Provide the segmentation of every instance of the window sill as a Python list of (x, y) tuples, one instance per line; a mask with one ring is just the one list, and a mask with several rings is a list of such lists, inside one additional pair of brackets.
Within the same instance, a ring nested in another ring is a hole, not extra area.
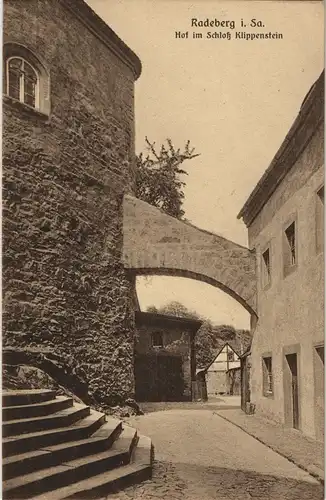
[(296, 264), (289, 266), (285, 268), (284, 267), (283, 273), (283, 277), (285, 278), (290, 275), (294, 273), (297, 269), (298, 265), (296, 262)]
[(273, 392), (265, 392), (264, 391), (263, 396), (270, 399), (274, 399), (274, 395)]
[(26, 117), (31, 116), (36, 117), (43, 120), (48, 120), (50, 115), (37, 109), (7, 95), (3, 95), (3, 100), (4, 104), (14, 109), (16, 109), (23, 112)]

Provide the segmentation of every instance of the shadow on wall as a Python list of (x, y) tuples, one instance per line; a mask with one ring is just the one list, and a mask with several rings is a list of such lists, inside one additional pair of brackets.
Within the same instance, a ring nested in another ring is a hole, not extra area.
[[(92, 401), (88, 391), (88, 385), (86, 379), (86, 375), (83, 370), (78, 368), (73, 358), (64, 357), (47, 350), (42, 351), (30, 349), (25, 349), (5, 348), (3, 351), (3, 365), (6, 369), (3, 381), (3, 387), (7, 389), (45, 388), (53, 388), (56, 384), (81, 399), (84, 403), (88, 404)], [(37, 379), (31, 380), (32, 372)], [(47, 387), (49, 383), (52, 387)], [(24, 369), (20, 367), (27, 367)]]

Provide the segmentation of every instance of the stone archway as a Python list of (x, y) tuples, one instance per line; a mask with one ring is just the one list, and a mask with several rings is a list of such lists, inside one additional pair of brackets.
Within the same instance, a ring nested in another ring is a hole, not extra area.
[(256, 263), (255, 254), (250, 250), (220, 236), (200, 229), (188, 223), (182, 222), (165, 214), (156, 208), (130, 195), (125, 195), (123, 205), (123, 264), (125, 268), (136, 275), (149, 274), (177, 276), (191, 278), (206, 282), (223, 290), (245, 307), (252, 316), (256, 316)]

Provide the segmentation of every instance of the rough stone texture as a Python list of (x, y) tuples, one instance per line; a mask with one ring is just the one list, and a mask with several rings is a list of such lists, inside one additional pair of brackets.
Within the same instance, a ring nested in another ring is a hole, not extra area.
[(134, 183), (134, 147), (133, 72), (59, 1), (47, 0), (7, 0), (4, 5), (4, 40), (25, 45), (39, 57), (51, 74), (51, 113), (48, 117), (4, 97), (3, 165), (3, 344), (14, 346), (46, 346), (58, 353), (72, 353), (79, 367), (87, 372), (90, 392), (97, 399), (113, 403), (133, 395), (133, 323), (132, 298), (134, 282), (127, 277), (121, 262), (122, 242), (122, 200), (124, 192), (132, 192)]
[(290, 462), (239, 429), (208, 410), (181, 410), (164, 411), (130, 419), (130, 422), (142, 432), (146, 431), (155, 444), (155, 456), (157, 461), (154, 465), (153, 480), (131, 488), (122, 492), (108, 496), (106, 500), (154, 500), (159, 498), (173, 500), (284, 500), (320, 500), (324, 498), (322, 485), (316, 480)]
[[(4, 348), (2, 360), (5, 365), (17, 366), (22, 365), (28, 365), (29, 367), (41, 370), (54, 380), (56, 384), (66, 388), (70, 392), (83, 400), (87, 404), (91, 402), (88, 393), (88, 389), (87, 376), (85, 372), (79, 368), (72, 356), (63, 355), (59, 356), (49, 350), (44, 349), (41, 351), (30, 349), (16, 349)], [(39, 388), (45, 388), (40, 383)], [(32, 387), (37, 388), (37, 385)]]
[(17, 365), (10, 365), (2, 364), (2, 387), (4, 391), (9, 390), (17, 390), (46, 389), (55, 390), (57, 395), (65, 395), (72, 398), (79, 403), (85, 403), (85, 401), (77, 397), (75, 393), (72, 392), (65, 387), (60, 385), (57, 380), (54, 379), (41, 369), (33, 366), (21, 364)]
[(124, 228), (123, 259), (125, 267), (138, 274), (160, 274), (192, 278), (209, 283), (223, 290), (237, 300), (251, 313), (256, 313), (256, 265), (255, 256), (253, 252), (222, 237), (199, 229), (187, 223), (182, 222), (169, 216), (152, 206), (127, 194), (124, 198)]

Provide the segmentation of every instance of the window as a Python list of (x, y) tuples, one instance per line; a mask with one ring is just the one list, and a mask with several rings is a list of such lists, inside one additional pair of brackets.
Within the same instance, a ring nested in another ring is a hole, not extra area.
[(38, 75), (34, 67), (22, 58), (18, 57), (12, 57), (7, 60), (6, 67), (7, 86), (6, 91), (7, 95), (16, 99), (35, 108), (39, 108), (39, 94)]
[(317, 191), (316, 202), (316, 249), (317, 253), (321, 253), (324, 249), (324, 185)]
[(296, 222), (292, 220), (292, 223), (286, 227), (283, 237), (283, 264), (284, 276), (289, 274), (296, 268), (297, 264), (297, 245)]
[(323, 364), (324, 364), (324, 346), (316, 346), (315, 348), (318, 355)]
[(4, 45), (4, 72), (3, 70), (4, 79), (3, 92), (11, 99), (11, 103), (17, 101), (29, 107), (48, 115), (50, 110), (49, 87), (49, 75), (45, 68), (31, 51), (25, 47), (17, 44), (9, 43)]
[(263, 393), (265, 396), (269, 396), (273, 394), (273, 386), (272, 365), (272, 358), (273, 357), (269, 356), (267, 357), (263, 357)]
[(233, 362), (234, 360), (234, 352), (230, 351), (228, 351), (227, 354), (227, 359), (229, 362)]
[(270, 249), (268, 248), (263, 252), (262, 257), (262, 286), (265, 287), (271, 282), (271, 268), (270, 253)]
[(163, 347), (163, 334), (160, 332), (154, 332), (152, 335), (152, 346), (155, 347)]
[(295, 222), (293, 222), (286, 230), (285, 232), (288, 243), (290, 255), (290, 262), (293, 266), (296, 262), (296, 252), (295, 231)]
[(322, 205), (324, 205), (324, 186), (323, 186), (318, 190), (317, 194), (319, 198), (321, 201)]

